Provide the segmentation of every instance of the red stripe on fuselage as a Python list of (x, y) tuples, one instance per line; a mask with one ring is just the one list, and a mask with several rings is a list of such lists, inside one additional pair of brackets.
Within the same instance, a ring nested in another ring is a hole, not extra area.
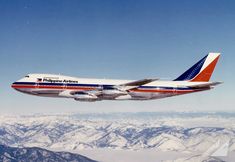
[[(62, 86), (40, 85), (18, 85), (14, 84), (13, 83), (12, 88), (21, 89), (50, 89), (67, 90), (95, 90), (98, 88), (91, 87), (87, 87), (71, 86)], [(189, 93), (199, 91), (201, 90), (179, 90), (171, 89), (173, 90), (161, 89), (132, 89), (134, 90), (130, 90), (130, 92), (134, 92), (157, 93)]]
[(30, 89), (59, 89), (59, 90), (63, 89), (67, 90), (65, 89), (72, 90), (93, 90), (97, 88), (84, 87), (72, 86), (67, 87), (65, 86), (66, 87), (60, 86), (52, 86), (38, 85), (40, 86), (35, 85), (31, 86), (33, 85), (12, 85), (12, 88), (27, 89), (27, 88)]

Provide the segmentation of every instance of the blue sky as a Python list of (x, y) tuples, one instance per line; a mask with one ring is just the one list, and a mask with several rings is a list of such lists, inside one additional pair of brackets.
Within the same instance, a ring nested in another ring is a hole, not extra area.
[[(58, 0), (39, 1), (31, 0), (0, 0), (0, 72), (1, 76), (0, 89), (0, 113), (44, 113), (49, 112), (53, 113), (68, 112), (106, 112), (129, 111), (133, 112), (140, 111), (181, 111), (185, 110), (192, 111), (233, 111), (235, 106), (234, 95), (234, 78), (235, 24), (235, 2), (214, 0), (177, 1), (169, 0), (164, 1), (150, 0), (145, 1), (131, 0), (101, 0), (66, 1)], [(224, 84), (211, 91), (193, 94), (160, 100), (139, 102), (129, 101), (120, 102), (108, 101), (93, 103), (82, 103), (66, 99), (44, 98), (31, 96), (19, 93), (10, 88), (10, 84), (28, 73), (47, 73), (62, 74), (81, 77), (127, 79), (157, 78), (174, 79), (197, 61), (210, 52), (221, 52), (222, 56), (211, 80), (224, 81)]]

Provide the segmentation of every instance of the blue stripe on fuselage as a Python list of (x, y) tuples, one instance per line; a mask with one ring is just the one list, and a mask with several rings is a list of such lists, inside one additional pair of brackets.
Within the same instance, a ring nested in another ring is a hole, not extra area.
[[(40, 85), (53, 86), (66, 86), (70, 87), (68, 86), (74, 87), (72, 86), (76, 87), (74, 86), (81, 87), (86, 87), (99, 88), (101, 87), (106, 90), (111, 89), (115, 89), (114, 86), (116, 85), (110, 85), (94, 84), (78, 84), (62, 83), (48, 83), (38, 82), (40, 83), (34, 82), (15, 82), (12, 84), (19, 85), (36, 85), (36, 84), (40, 86)], [(192, 90), (196, 88), (182, 87), (170, 87), (154, 86), (139, 86), (138, 89), (154, 89), (158, 88), (162, 90)]]

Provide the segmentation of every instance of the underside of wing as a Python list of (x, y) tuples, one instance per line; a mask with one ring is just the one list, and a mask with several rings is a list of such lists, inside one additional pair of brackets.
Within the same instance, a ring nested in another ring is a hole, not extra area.
[(100, 91), (95, 90), (91, 91), (80, 91), (70, 90), (66, 90), (60, 93), (59, 94), (60, 97), (74, 98), (75, 100), (84, 101), (95, 101), (99, 100)]

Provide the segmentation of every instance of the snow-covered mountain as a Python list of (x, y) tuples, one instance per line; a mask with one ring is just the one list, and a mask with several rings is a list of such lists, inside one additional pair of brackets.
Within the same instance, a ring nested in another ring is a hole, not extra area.
[[(37, 147), (48, 148), (54, 150), (75, 150), (99, 148), (126, 149), (139, 150), (149, 148), (164, 151), (198, 152), (204, 152), (210, 148), (215, 143), (219, 140), (222, 141), (230, 141), (229, 147), (231, 152), (235, 150), (235, 117), (222, 116), (211, 114), (206, 114), (197, 116), (193, 115), (182, 116), (170, 115), (163, 117), (154, 116), (146, 117), (148, 115), (133, 117), (129, 114), (108, 114), (102, 114), (95, 117), (90, 114), (78, 114), (74, 115), (43, 115), (21, 116), (0, 116), (0, 143), (6, 145), (12, 146)], [(103, 117), (107, 115), (107, 118)]]
[(0, 161), (5, 162), (97, 162), (88, 158), (77, 154), (73, 154), (68, 152), (54, 152), (44, 149), (36, 147), (28, 148), (23, 148), (9, 147), (4, 145), (0, 145)]

